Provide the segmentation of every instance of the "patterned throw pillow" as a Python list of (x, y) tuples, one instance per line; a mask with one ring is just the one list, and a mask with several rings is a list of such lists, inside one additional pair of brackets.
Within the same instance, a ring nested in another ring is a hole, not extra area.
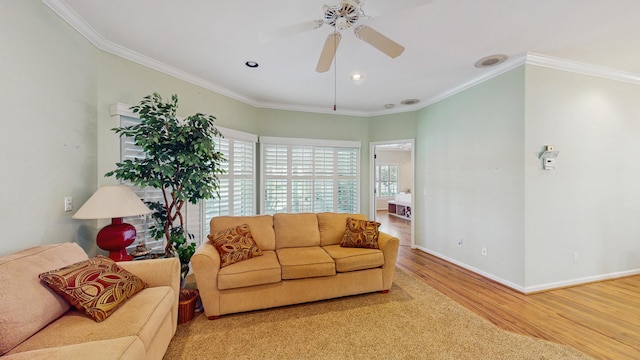
[(99, 255), (93, 258), (58, 269), (43, 273), (38, 276), (52, 289), (79, 310), (84, 310), (86, 314), (97, 322), (104, 320), (129, 298), (147, 286), (140, 278), (118, 266), (114, 261), (107, 257)]
[(379, 227), (381, 224), (375, 221), (354, 219), (349, 217), (346, 222), (346, 229), (342, 240), (339, 246), (346, 247), (351, 247), (366, 248), (379, 249), (378, 245)]
[(212, 236), (209, 234), (209, 238), (220, 254), (221, 262), (221, 268), (243, 260), (245, 260), (262, 255), (262, 251), (256, 244), (247, 224), (244, 224), (239, 226), (226, 229), (219, 232)]

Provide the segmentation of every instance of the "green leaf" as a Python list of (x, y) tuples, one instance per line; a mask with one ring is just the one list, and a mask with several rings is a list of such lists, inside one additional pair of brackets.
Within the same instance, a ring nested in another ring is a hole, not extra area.
[(166, 201), (153, 206), (153, 217), (156, 222), (150, 230), (155, 239), (164, 236), (176, 255), (188, 262), (195, 249), (195, 243), (188, 243), (186, 239), (193, 236), (184, 232), (181, 224), (169, 223), (171, 218), (181, 219), (181, 207), (175, 206), (182, 201), (196, 202), (202, 199), (218, 197), (219, 182), (218, 175), (225, 173), (221, 166), (227, 161), (221, 153), (216, 151), (214, 138), (222, 136), (214, 125), (215, 116), (199, 113), (186, 117), (182, 123), (177, 119), (178, 97), (175, 93), (166, 103), (158, 93), (154, 92), (142, 99), (138, 105), (131, 107), (132, 111), (140, 116), (140, 123), (132, 126), (111, 129), (119, 136), (131, 138), (144, 151), (144, 158), (123, 161), (116, 164), (116, 169), (106, 173), (105, 176), (114, 176), (118, 179), (128, 181), (138, 186), (149, 186), (165, 190)]

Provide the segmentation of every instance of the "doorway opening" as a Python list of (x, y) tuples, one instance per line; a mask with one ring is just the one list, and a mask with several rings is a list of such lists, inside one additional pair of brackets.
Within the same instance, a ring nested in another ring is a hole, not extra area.
[(370, 218), (374, 219), (382, 224), (380, 230), (400, 238), (400, 246), (415, 247), (414, 235), (414, 226), (416, 215), (414, 211), (414, 166), (415, 148), (414, 139), (396, 140), (370, 143), (370, 182), (371, 186), (370, 193)]

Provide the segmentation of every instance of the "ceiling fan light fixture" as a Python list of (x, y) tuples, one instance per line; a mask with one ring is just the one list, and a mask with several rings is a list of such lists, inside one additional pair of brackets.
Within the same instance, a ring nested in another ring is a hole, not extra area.
[(342, 31), (348, 29), (351, 25), (348, 20), (344, 17), (339, 17), (335, 22), (335, 27), (340, 31)]
[(338, 5), (330, 6), (325, 4), (323, 8), (324, 10), (324, 18), (323, 22), (341, 31), (349, 28), (358, 21), (361, 15), (364, 15), (359, 2), (351, 0), (344, 0)]
[(474, 66), (477, 68), (483, 68), (492, 67), (497, 65), (503, 62), (508, 58), (506, 55), (502, 54), (493, 54), (495, 55), (490, 55), (482, 58), (475, 62)]
[(420, 100), (418, 99), (407, 99), (400, 102), (403, 105), (414, 105), (420, 102)]
[(252, 68), (256, 68), (260, 65), (257, 62), (253, 61), (246, 61), (245, 64), (247, 67)]

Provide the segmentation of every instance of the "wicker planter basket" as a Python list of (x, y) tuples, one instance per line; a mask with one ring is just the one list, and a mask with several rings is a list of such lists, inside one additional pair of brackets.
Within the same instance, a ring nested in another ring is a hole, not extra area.
[(199, 293), (197, 289), (181, 289), (180, 292), (179, 299), (178, 320), (178, 324), (182, 324), (189, 321), (193, 319), (195, 312), (196, 301), (198, 297)]

